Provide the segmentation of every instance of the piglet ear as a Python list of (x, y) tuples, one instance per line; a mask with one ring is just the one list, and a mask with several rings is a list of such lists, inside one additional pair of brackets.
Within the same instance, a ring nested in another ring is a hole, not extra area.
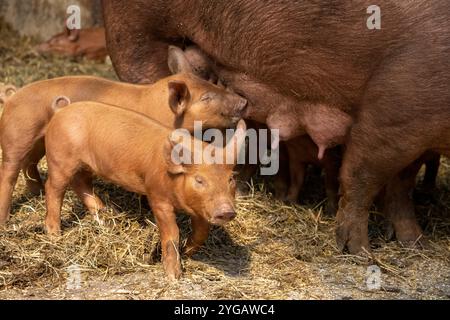
[(175, 46), (169, 46), (168, 51), (168, 66), (172, 74), (187, 73), (193, 73), (193, 69), (192, 66), (187, 59), (183, 50)]
[(181, 81), (171, 81), (168, 83), (169, 97), (169, 105), (173, 113), (178, 117), (182, 116), (186, 110), (189, 102), (190, 97), (190, 93), (188, 88), (185, 82)]
[(175, 175), (184, 174), (187, 170), (187, 165), (191, 162), (186, 160), (191, 158), (191, 153), (189, 148), (185, 144), (182, 137), (174, 137), (174, 134), (171, 134), (166, 142), (164, 146), (164, 155), (167, 166), (167, 170), (170, 174)]

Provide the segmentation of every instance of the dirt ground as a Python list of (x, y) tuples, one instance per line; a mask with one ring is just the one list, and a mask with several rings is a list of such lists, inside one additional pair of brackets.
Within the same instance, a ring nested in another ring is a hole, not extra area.
[[(22, 174), (14, 192), (12, 220), (0, 232), (0, 299), (338, 299), (450, 299), (450, 161), (442, 159), (437, 188), (433, 194), (423, 194), (419, 186), (414, 195), (418, 216), (430, 246), (426, 249), (411, 249), (384, 238), (383, 219), (375, 210), (371, 213), (370, 230), (373, 255), (369, 257), (356, 257), (340, 253), (335, 246), (333, 229), (335, 219), (322, 213), (325, 196), (320, 176), (310, 171), (300, 205), (294, 206), (283, 204), (273, 199), (269, 182), (258, 181), (252, 184), (249, 194), (238, 198), (238, 218), (224, 228), (215, 228), (206, 245), (194, 258), (183, 260), (184, 274), (180, 281), (171, 284), (166, 280), (157, 253), (158, 233), (144, 198), (101, 181), (96, 181), (95, 190), (112, 209), (101, 217), (105, 223), (101, 226), (88, 215), (72, 192), (67, 193), (63, 208), (63, 236), (57, 239), (50, 239), (43, 232), (45, 205), (43, 196), (33, 197), (26, 193)], [(0, 22), (0, 82), (22, 86), (33, 81), (66, 75), (85, 74), (116, 78), (110, 64), (97, 64), (58, 57), (40, 57), (33, 51), (33, 39), (21, 38)], [(380, 289), (370, 290), (366, 280), (373, 278), (367, 268), (376, 264), (381, 270)], [(179, 220), (183, 240), (189, 233), (189, 219), (181, 215)], [(40, 166), (44, 177), (46, 173), (45, 160)]]

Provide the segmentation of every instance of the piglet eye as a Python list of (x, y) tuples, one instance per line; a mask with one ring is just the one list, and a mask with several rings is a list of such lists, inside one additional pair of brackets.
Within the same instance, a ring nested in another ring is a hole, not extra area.
[(209, 93), (204, 94), (201, 98), (201, 101), (206, 102), (211, 100), (212, 99), (212, 95)]
[(204, 181), (202, 177), (198, 176), (196, 176), (195, 179), (196, 183), (200, 185), (203, 185), (204, 183)]

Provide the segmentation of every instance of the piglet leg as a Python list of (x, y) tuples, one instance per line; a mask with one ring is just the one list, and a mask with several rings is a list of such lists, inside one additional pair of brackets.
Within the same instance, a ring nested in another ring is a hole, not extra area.
[(306, 164), (297, 159), (295, 155), (295, 146), (290, 147), (292, 142), (288, 142), (289, 163), (290, 179), (291, 181), (286, 199), (288, 202), (296, 203), (300, 194), (303, 184), (305, 180), (306, 170)]
[(210, 229), (210, 224), (205, 219), (200, 217), (193, 216), (191, 217), (192, 229), (192, 233), (190, 236), (184, 249), (184, 254), (190, 257), (191, 256), (198, 251), (198, 250), (205, 242), (208, 236)]
[(45, 220), (45, 227), (47, 234), (52, 235), (59, 235), (61, 232), (61, 210), (62, 204), (66, 189), (70, 182), (70, 177), (62, 175), (58, 172), (53, 172), (49, 170), (49, 176), (45, 185), (46, 198), (46, 202), (47, 212)]
[(280, 151), (279, 158), (280, 164), (286, 164), (286, 166), (282, 165), (274, 176), (273, 181), (274, 186), (275, 198), (282, 201), (286, 199), (289, 190), (290, 180), (290, 163), (289, 152), (287, 144), (288, 143), (280, 142)]
[(176, 218), (173, 206), (168, 203), (152, 199), (151, 204), (152, 210), (156, 220), (157, 225), (160, 231), (162, 254), (162, 260), (165, 272), (169, 279), (169, 280), (173, 281), (177, 279), (181, 276), (181, 258), (179, 250), (179, 229), (177, 225)]
[(67, 188), (71, 182), (72, 178), (76, 175), (79, 165), (78, 160), (71, 161), (60, 157), (56, 157), (50, 153), (47, 154), (48, 172), (48, 178), (45, 185), (46, 201), (47, 213), (45, 221), (45, 226), (46, 232), (50, 235), (59, 235), (61, 231), (61, 209), (64, 196)]
[(24, 161), (22, 168), (26, 182), (27, 186), (27, 190), (31, 193), (35, 195), (39, 195), (43, 189), (43, 184), (37, 166), (39, 162), (45, 154), (45, 148), (44, 139), (42, 139), (37, 142), (33, 148), (29, 153)]
[(13, 162), (9, 161), (4, 158), (1, 165), (0, 180), (0, 224), (4, 224), (8, 221), (10, 212), (12, 195), (14, 186), (17, 180), (18, 175), (20, 170), (20, 164), (17, 162)]
[(429, 160), (425, 162), (426, 168), (425, 175), (423, 181), (423, 187), (426, 192), (431, 193), (436, 187), (436, 179), (437, 177), (440, 164), (440, 156), (439, 154), (435, 154), (431, 156)]
[(89, 172), (84, 170), (77, 173), (73, 180), (71, 184), (72, 189), (76, 192), (77, 195), (89, 211), (93, 216), (96, 221), (102, 224), (101, 220), (98, 216), (98, 212), (106, 207), (105, 206), (101, 199), (94, 193), (92, 182), (92, 174)]
[(335, 215), (337, 211), (339, 198), (338, 194), (339, 190), (339, 170), (340, 164), (338, 160), (331, 156), (325, 160), (324, 166), (325, 176), (325, 186), (327, 198), (327, 205), (326, 210), (327, 214), (331, 215)]

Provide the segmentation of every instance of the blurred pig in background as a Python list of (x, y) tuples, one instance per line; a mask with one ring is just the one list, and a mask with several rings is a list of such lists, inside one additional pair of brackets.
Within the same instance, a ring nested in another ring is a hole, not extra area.
[(105, 32), (104, 28), (95, 27), (77, 30), (72, 30), (66, 29), (65, 31), (54, 36), (47, 41), (42, 43), (36, 47), (37, 51), (42, 54), (53, 54), (62, 55), (70, 57), (84, 57), (88, 59), (97, 61), (104, 62), (108, 54), (106, 49)]

